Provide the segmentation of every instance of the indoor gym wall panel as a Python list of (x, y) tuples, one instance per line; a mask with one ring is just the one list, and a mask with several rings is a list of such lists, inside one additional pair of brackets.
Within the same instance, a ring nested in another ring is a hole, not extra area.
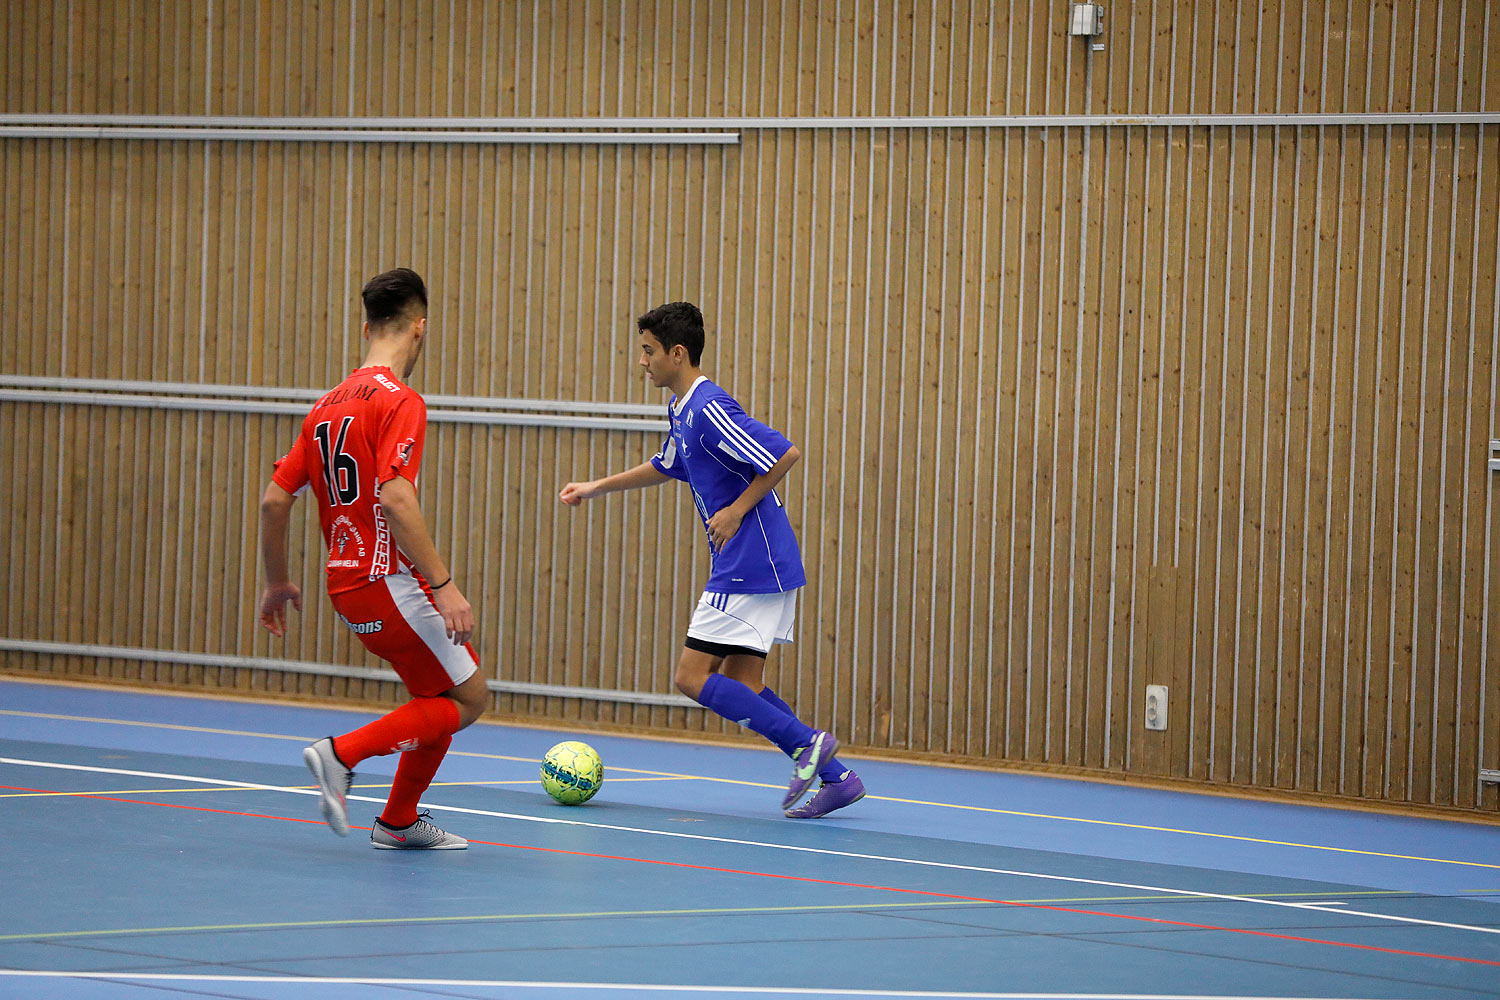
[[(2, 143), (6, 300), (30, 325), (5, 333), (0, 374), (270, 386), (328, 386), (359, 360), (357, 285), (380, 267), (411, 262), (432, 281), (434, 338), (414, 381), (426, 394), (655, 403), (634, 370), (633, 316), (656, 301), (692, 297), (710, 317), (710, 372), (805, 451), (785, 492), (810, 565), (797, 645), (776, 655), (770, 680), (807, 714), (857, 746), (1493, 810), (1497, 794), (1475, 783), (1500, 739), (1500, 687), (1487, 637), (1497, 613), (1493, 482), (1483, 463), (1496, 422), (1498, 129), (1494, 124), (848, 127), (767, 123), (739, 129), (738, 146), (688, 146), (14, 139)], [(1458, 0), (1435, 4), (1112, 5), (1102, 52), (1063, 34), (1059, 12), (1037, 4), (620, 4), (265, 7), (7, 6), (3, 112), (300, 116), (811, 116), (1495, 111), (1500, 105), (1496, 13)], [(298, 422), (291, 416), (78, 405), (2, 400), (12, 605), (5, 637), (374, 666), (317, 597), (317, 532), (307, 517), (293, 536), (309, 601), (285, 644), (255, 632), (256, 497)], [(657, 446), (652, 433), (433, 422), (422, 489), (424, 507), (479, 613), (485, 672), (503, 680), (662, 693), (704, 568), (693, 516), (670, 489), (567, 510), (554, 501), (561, 482), (633, 465)], [(7, 651), (9, 669), (140, 682), (394, 701), (396, 684), (260, 670)], [(720, 721), (697, 710), (502, 693), (501, 710), (559, 719), (722, 733)], [(1169, 685), (1171, 729), (1143, 730), (1144, 684)]]

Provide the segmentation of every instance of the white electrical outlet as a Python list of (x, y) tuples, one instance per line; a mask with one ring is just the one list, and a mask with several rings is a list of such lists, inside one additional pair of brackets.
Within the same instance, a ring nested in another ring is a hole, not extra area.
[(1145, 700), (1145, 725), (1148, 730), (1163, 731), (1167, 730), (1168, 694), (1168, 688), (1164, 685), (1147, 685)]

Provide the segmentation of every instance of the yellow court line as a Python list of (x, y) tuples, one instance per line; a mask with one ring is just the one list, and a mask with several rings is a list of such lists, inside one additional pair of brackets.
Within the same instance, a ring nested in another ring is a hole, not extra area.
[[(0, 715), (61, 721), (71, 721), (222, 735), (229, 735), (298, 742), (307, 745), (319, 737), (234, 730), (166, 723), (8, 710), (0, 709)], [(673, 778), (696, 778), (738, 784), (753, 784), (758, 787), (779, 788), (783, 786), (702, 777), (669, 772), (613, 767), (613, 771)], [(539, 763), (538, 758), (481, 753), (470, 751), (450, 750), (449, 755), (535, 764)]]
[(462, 915), (456, 916), (361, 918), (334, 920), (153, 927), (0, 935), (0, 941), (141, 934), (358, 926), (386, 924), (398, 925), (427, 923), (599, 918), (612, 917), (687, 916), (793, 912), (932, 907), (977, 906), (975, 901), (947, 900), (906, 903), (831, 904), (821, 905), (721, 908), (599, 911), (547, 913)]
[[(102, 789), (79, 791), (57, 791), (0, 793), (0, 799), (39, 797), (85, 797), (180, 793), (231, 792), (249, 792), (277, 790), (252, 787), (194, 786), (194, 787)], [(539, 783), (537, 779), (432, 782), (429, 787), (493, 786), (502, 785), (531, 786)], [(391, 782), (378, 783), (355, 783), (351, 789), (385, 789), (391, 787)], [(610, 783), (653, 781), (673, 779), (643, 778), (612, 778)], [(289, 785), (279, 787), (315, 790), (316, 785)]]
[[(1355, 849), (1150, 825), (951, 803), (875, 795), (866, 795), (870, 800), (977, 812), (1000, 815), (1128, 829), (1345, 854), (1500, 870), (1500, 864), (1495, 864)], [(0, 709), (0, 715), (133, 726), (309, 742), (310, 737), (228, 730), (161, 723), (17, 711)], [(691, 779), (762, 788), (780, 788), (780, 785), (643, 769), (613, 768), (627, 773), (684, 779)], [(536, 763), (532, 758), (459, 751), (449, 751), (459, 756)]]
[(1202, 831), (1189, 830), (1144, 824), (1138, 824), (1081, 817), (1070, 817), (1023, 811), (891, 797), (867, 796), (869, 798), (915, 805), (931, 806), (1015, 816), (1175, 834), (1226, 840), (1375, 857), (1446, 864), (1500, 870), (1500, 864), (1496, 864), (1409, 855), (1303, 843)]
[(177, 724), (101, 718), (59, 714), (30, 712), (0, 709), (0, 715), (51, 720), (86, 722), (215, 734), (245, 736), (269, 739), (309, 742), (312, 738), (307, 737), (192, 726)]
[[(978, 900), (937, 900), (905, 903), (886, 902), (754, 907), (632, 910), (415, 917), (357, 918), (331, 920), (150, 927), (10, 934), (0, 936), (0, 941), (218, 931), (264, 930), (410, 924), (622, 917), (683, 916), (877, 910), (998, 905)], [(1010, 903), (1035, 905), (1086, 904), (1139, 901), (1202, 901), (1200, 896), (1142, 895), (1136, 896), (1039, 898), (1009, 900)], [(1385, 891), (1345, 893), (1269, 893), (1246, 897), (1268, 899), (1307, 896), (1325, 898), (1332, 896), (1387, 896), (1404, 894)]]

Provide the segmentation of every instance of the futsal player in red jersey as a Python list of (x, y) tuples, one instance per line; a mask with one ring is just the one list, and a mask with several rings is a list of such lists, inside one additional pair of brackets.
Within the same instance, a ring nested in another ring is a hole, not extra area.
[(278, 461), (261, 503), (262, 549), (268, 581), (258, 610), (261, 624), (279, 638), (286, 632), (286, 603), (301, 609), (301, 593), (288, 574), (288, 530), (295, 499), (309, 487), (315, 498), (328, 555), (325, 581), (338, 618), (373, 652), (391, 663), (413, 696), (407, 704), (358, 730), (316, 741), (302, 755), (321, 789), (321, 810), (330, 827), (341, 836), (349, 833), (347, 798), (355, 767), (371, 756), (402, 753), (387, 805), (372, 827), (371, 845), (384, 849), (464, 849), (468, 842), (439, 828), (416, 809), (456, 733), (480, 717), (490, 698), (472, 646), (473, 613), (428, 533), (415, 490), (425, 434), (426, 410), (422, 396), (405, 384), (422, 351), (428, 331), (426, 286), (414, 271), (402, 267), (373, 277), (362, 289), (368, 350), (363, 364), (313, 406), (288, 454)]

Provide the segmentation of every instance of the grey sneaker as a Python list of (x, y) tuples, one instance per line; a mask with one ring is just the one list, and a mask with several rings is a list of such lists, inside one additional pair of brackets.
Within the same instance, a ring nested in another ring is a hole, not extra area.
[(320, 809), (329, 826), (340, 836), (347, 836), (349, 831), (347, 803), (347, 796), (352, 784), (353, 772), (340, 761), (334, 751), (332, 737), (319, 740), (303, 750), (303, 760), (317, 782), (321, 793)]
[(372, 826), (371, 843), (376, 849), (397, 850), (465, 850), (469, 845), (467, 840), (448, 833), (430, 822), (430, 812), (422, 811), (412, 825), (402, 828), (392, 828), (377, 817)]
[(790, 809), (805, 793), (816, 778), (819, 770), (836, 755), (839, 743), (833, 735), (825, 731), (815, 731), (809, 745), (800, 749), (793, 755), (794, 763), (793, 775), (782, 803), (782, 810)]

